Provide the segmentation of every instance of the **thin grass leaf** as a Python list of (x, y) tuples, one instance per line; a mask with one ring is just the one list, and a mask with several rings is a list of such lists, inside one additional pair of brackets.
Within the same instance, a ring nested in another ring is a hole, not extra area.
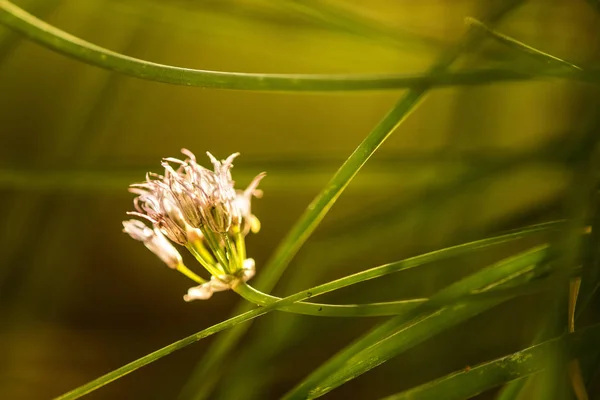
[[(507, 234), (447, 248), (367, 270), (341, 279), (348, 279), (353, 276), (359, 277), (362, 282), (395, 272), (420, 266), (427, 263), (431, 263), (439, 260), (457, 256), (475, 250), (498, 244), (516, 240), (552, 228), (557, 223), (550, 223), (538, 224), (525, 228), (519, 229)], [(384, 316), (401, 314), (411, 307), (424, 303), (428, 299), (414, 299), (407, 301), (396, 301), (380, 303), (345, 305), (338, 305), (300, 302), (288, 307), (281, 308), (281, 311), (318, 316), (355, 317)], [(256, 305), (266, 306), (281, 300), (280, 298), (263, 293), (243, 282), (235, 288), (236, 292)], [(441, 298), (436, 301), (443, 305), (446, 300)]]
[(545, 63), (552, 64), (563, 67), (567, 67), (579, 71), (583, 70), (579, 66), (555, 56), (537, 49), (519, 41), (511, 37), (496, 31), (477, 19), (469, 17), (465, 20), (469, 25), (484, 32), (500, 43), (504, 44), (511, 48), (524, 53), (532, 57)]
[(576, 72), (546, 69), (538, 69), (530, 71), (517, 71), (505, 69), (489, 69), (466, 72), (449, 73), (442, 68), (424, 75), (411, 76), (396, 74), (350, 75), (256, 74), (225, 72), (191, 69), (159, 64), (123, 55), (103, 48), (76, 37), (40, 20), (7, 0), (0, 0), (0, 23), (22, 34), (39, 44), (65, 55), (95, 66), (143, 79), (178, 85), (237, 90), (312, 92), (367, 91), (429, 88), (436, 87), (485, 84), (493, 82), (514, 81), (542, 78), (564, 78), (599, 83), (600, 75), (594, 70)]
[[(578, 233), (582, 231), (587, 233), (588, 228), (586, 223), (590, 213), (591, 204), (589, 200), (596, 191), (598, 180), (596, 174), (598, 164), (594, 157), (598, 150), (598, 141), (597, 136), (598, 122), (597, 118), (589, 118), (582, 122), (579, 131), (583, 133), (583, 137), (571, 154), (575, 169), (565, 205), (569, 222), (557, 247), (561, 255), (561, 264), (560, 273), (566, 279), (574, 264), (579, 262), (580, 240)], [(565, 285), (554, 308), (558, 310), (555, 315), (551, 315), (540, 329), (533, 343), (538, 343), (542, 338), (564, 332), (568, 329), (569, 321), (554, 321), (558, 317), (562, 317), (563, 309), (567, 308), (568, 296)], [(560, 368), (564, 365), (564, 353), (557, 352), (553, 363), (554, 373), (543, 373), (541, 387), (549, 396), (555, 395), (557, 390), (567, 390), (566, 385), (562, 384), (567, 373)], [(575, 315), (575, 321), (587, 306), (598, 286), (592, 277), (597, 276), (600, 266), (594, 262), (585, 270), (584, 281), (585, 285)], [(497, 400), (512, 400), (521, 399), (520, 393), (528, 382), (527, 378), (508, 383), (501, 392)], [(597, 248), (597, 238), (592, 227), (592, 235), (589, 239), (589, 245)], [(595, 214), (592, 219), (593, 226), (598, 221)], [(568, 310), (565, 310), (565, 316), (568, 316)]]
[(433, 39), (419, 36), (413, 33), (402, 30), (391, 30), (381, 25), (357, 15), (336, 5), (321, 1), (290, 0), (286, 0), (278, 3), (281, 8), (288, 8), (299, 14), (305, 15), (314, 20), (321, 21), (328, 27), (333, 27), (350, 34), (373, 40), (375, 43), (387, 45), (400, 49), (413, 51), (420, 50), (432, 51), (442, 49), (443, 42)]
[(501, 261), (451, 285), (432, 296), (429, 302), (417, 307), (406, 314), (391, 318), (336, 354), (312, 373), (292, 390), (286, 394), (285, 399), (294, 399), (317, 398), (350, 380), (396, 356), (414, 346), (444, 330), (487, 310), (507, 299), (488, 299), (475, 303), (460, 303), (435, 310), (435, 305), (449, 304), (466, 295), (487, 291), (498, 286), (511, 283), (511, 281), (531, 271), (533, 266), (541, 262), (547, 257), (548, 246), (541, 246), (531, 250)]
[(463, 370), (414, 388), (385, 398), (384, 400), (435, 400), (439, 399), (452, 400), (458, 400), (470, 398), (478, 394), (507, 382), (529, 376), (543, 370), (547, 365), (549, 354), (564, 346), (568, 346), (570, 358), (579, 358), (587, 348), (599, 346), (600, 342), (600, 323), (576, 332), (552, 339), (507, 356)]
[[(424, 165), (435, 165), (448, 169), (453, 168), (466, 170), (459, 182), (446, 184), (437, 191), (427, 194), (432, 198), (436, 199), (460, 190), (481, 179), (517, 166), (532, 162), (547, 163), (565, 162), (565, 149), (570, 146), (563, 140), (559, 140), (534, 151), (526, 151), (521, 154), (485, 153), (461, 155), (461, 161), (457, 161), (455, 156), (449, 156), (447, 152), (429, 152), (415, 155), (407, 152), (395, 153), (389, 159), (379, 160), (372, 164), (369, 171), (365, 171), (354, 179), (351, 190), (372, 190), (397, 184), (398, 177), (396, 171), (418, 168)], [(55, 169), (28, 169), (0, 167), (0, 189), (31, 191), (65, 190), (72, 191), (115, 191), (122, 192), (123, 188), (145, 174), (152, 166), (118, 170), (102, 170), (86, 168), (74, 164)], [(283, 159), (276, 158), (264, 158), (243, 166), (236, 166), (236, 175), (239, 181), (249, 181), (254, 177), (254, 173), (257, 168), (269, 170), (269, 178), (260, 185), (268, 190), (272, 188), (299, 191), (313, 190), (330, 177), (329, 170), (339, 164), (338, 158), (310, 160), (311, 168), (306, 168), (306, 156)], [(358, 217), (356, 223), (362, 226), (364, 231), (375, 222), (386, 221), (379, 229), (389, 226), (389, 210), (385, 209), (385, 216), (370, 214)], [(333, 236), (349, 236), (347, 226), (342, 223)], [(424, 206), (430, 200), (419, 198), (409, 203)], [(397, 204), (392, 203), (394, 211), (398, 208)], [(82, 134), (83, 139), (90, 136)]]

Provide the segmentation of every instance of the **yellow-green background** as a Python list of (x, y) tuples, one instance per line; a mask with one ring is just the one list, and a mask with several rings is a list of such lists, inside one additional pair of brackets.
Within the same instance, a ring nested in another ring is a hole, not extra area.
[[(242, 188), (258, 173), (265, 170), (264, 197), (252, 204), (264, 229), (247, 239), (249, 255), (256, 259), (258, 273), (277, 243), (344, 160), (401, 95), (401, 91), (324, 94), (258, 93), (182, 87), (139, 80), (86, 65), (37, 46), (0, 26), (0, 354), (0, 399), (48, 399), (176, 340), (225, 319), (239, 299), (234, 292), (219, 293), (207, 302), (183, 303), (182, 296), (193, 283), (164, 267), (151, 253), (122, 233), (120, 223), (132, 206), (127, 184), (144, 179), (145, 170), (159, 172), (161, 157), (178, 156), (182, 147), (193, 150), (201, 161), (206, 150), (221, 158), (240, 151), (233, 173)], [(544, 80), (433, 90), (359, 174), (290, 267), (275, 292), (281, 296), (356, 271), (531, 222), (563, 217), (564, 199), (572, 171), (563, 156), (581, 133), (580, 125), (598, 111), (596, 88), (567, 81)], [(484, 15), (486, 1), (324, 1), (377, 27), (352, 34), (284, 0), (176, 0), (22, 0), (15, 3), (53, 25), (93, 43), (135, 57), (166, 64), (218, 71), (289, 73), (420, 73), (467, 29), (463, 17)], [(376, 319), (344, 320), (272, 314), (258, 321), (223, 368), (225, 377), (213, 398), (276, 398), (351, 339), (375, 323)], [(330, 393), (326, 398), (377, 398), (528, 345), (546, 306), (534, 296), (519, 299), (451, 330)], [(497, 29), (533, 46), (576, 63), (592, 66), (598, 58), (598, 12), (591, 1), (531, 0), (506, 19)], [(333, 302), (375, 301), (426, 296), (449, 282), (530, 242), (365, 283), (326, 297)], [(138, 371), (90, 395), (90, 399), (174, 399), (214, 336)], [(501, 65), (530, 66), (537, 62), (489, 40), (459, 61), (459, 68)], [(234, 359), (254, 345), (265, 358)]]

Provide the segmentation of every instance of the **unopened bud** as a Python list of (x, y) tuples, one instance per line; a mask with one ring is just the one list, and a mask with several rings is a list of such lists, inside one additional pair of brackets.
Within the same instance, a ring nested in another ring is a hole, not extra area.
[(123, 221), (124, 230), (123, 231), (127, 233), (134, 239), (143, 242), (146, 247), (156, 255), (171, 268), (175, 269), (182, 264), (182, 259), (180, 254), (164, 235), (157, 229), (152, 229), (148, 227), (142, 222), (138, 220)]

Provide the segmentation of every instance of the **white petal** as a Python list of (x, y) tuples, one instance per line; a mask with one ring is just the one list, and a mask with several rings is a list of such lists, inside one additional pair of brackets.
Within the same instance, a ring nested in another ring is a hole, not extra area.
[(195, 300), (204, 300), (208, 299), (212, 296), (213, 292), (212, 288), (210, 284), (203, 284), (198, 286), (190, 288), (187, 293), (183, 298), (187, 302)]

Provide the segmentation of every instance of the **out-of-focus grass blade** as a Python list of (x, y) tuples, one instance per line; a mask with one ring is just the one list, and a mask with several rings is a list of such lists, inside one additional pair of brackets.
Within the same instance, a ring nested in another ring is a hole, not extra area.
[(509, 284), (512, 280), (532, 271), (533, 266), (543, 261), (547, 257), (548, 246), (541, 246), (490, 266), (451, 285), (432, 296), (429, 303), (417, 307), (406, 314), (395, 317), (382, 324), (339, 352), (311, 374), (295, 388), (286, 395), (286, 399), (318, 398), (339, 386), (442, 331), (501, 303), (504, 299), (487, 299), (480, 302), (460, 303), (435, 309), (434, 305), (450, 304), (463, 296), (478, 292), (484, 292), (500, 285)]
[(568, 347), (570, 357), (577, 358), (590, 347), (597, 347), (600, 343), (600, 323), (579, 331), (552, 339), (507, 356), (453, 373), (449, 375), (414, 388), (385, 398), (385, 400), (435, 400), (439, 399), (452, 400), (457, 400), (470, 398), (484, 391), (500, 385), (512, 380), (519, 379), (543, 370), (547, 365), (547, 355), (564, 346)]
[[(490, 153), (461, 155), (461, 162), (443, 153), (433, 152), (418, 154), (403, 152), (394, 153), (387, 159), (380, 159), (374, 162), (369, 170), (356, 177), (351, 190), (371, 190), (396, 186), (398, 178), (397, 171), (433, 165), (448, 170), (466, 171), (456, 182), (452, 181), (437, 188), (428, 196), (436, 199), (444, 197), (456, 190), (462, 190), (470, 184), (528, 162), (559, 162), (564, 160), (565, 143), (559, 141), (543, 148), (518, 154), (504, 154)], [(157, 171), (157, 164), (137, 168), (105, 170), (86, 168), (73, 164), (60, 169), (32, 169), (0, 167), (0, 189), (35, 191), (62, 190), (71, 191), (121, 191), (131, 183), (142, 180), (147, 171)], [(271, 189), (302, 191), (313, 190), (330, 177), (329, 171), (340, 162), (337, 158), (309, 159), (310, 169), (303, 155), (285, 159), (269, 158), (252, 161), (236, 167), (236, 176), (240, 182), (250, 181), (254, 177), (257, 170), (267, 170), (270, 177), (260, 184), (262, 188)], [(364, 228), (379, 222), (385, 221), (379, 229), (390, 225), (390, 210), (394, 209), (394, 214), (401, 214), (396, 205), (376, 215), (368, 214), (356, 222)], [(343, 225), (331, 235), (336, 237), (343, 236), (357, 237), (355, 234), (348, 235), (348, 227)], [(411, 205), (424, 205), (430, 201), (419, 198), (401, 207), (406, 209)]]
[(465, 21), (473, 27), (481, 30), (499, 42), (504, 44), (511, 48), (515, 49), (545, 63), (553, 64), (558, 66), (571, 68), (579, 71), (583, 69), (572, 63), (537, 49), (499, 32), (492, 29), (477, 19), (468, 17)]
[[(598, 237), (595, 229), (598, 224), (598, 205), (590, 202), (590, 198), (597, 198), (598, 141), (597, 137), (598, 121), (596, 117), (589, 117), (579, 123), (580, 138), (575, 148), (571, 151), (570, 160), (574, 167), (572, 180), (565, 204), (569, 221), (556, 249), (561, 255), (560, 273), (566, 278), (573, 266), (581, 261), (579, 255), (581, 244), (579, 234), (584, 233), (587, 237), (587, 254), (582, 258), (586, 264), (582, 281), (581, 298), (575, 312), (575, 319), (579, 317), (594, 295), (597, 285), (600, 268), (598, 261)], [(569, 388), (565, 378), (567, 374), (563, 352), (556, 351), (553, 364), (541, 375), (537, 386), (543, 391), (542, 398), (558, 395), (557, 391), (567, 392)], [(554, 315), (550, 314), (536, 336), (534, 343), (538, 343), (543, 338), (563, 332), (568, 330), (568, 321), (561, 322), (563, 309), (567, 318), (567, 309), (568, 296), (559, 292), (555, 300), (557, 304), (549, 308), (555, 310)], [(514, 400), (524, 398), (520, 395), (530, 379), (526, 378), (510, 382), (503, 388), (497, 400)], [(581, 373), (587, 376), (587, 370)], [(590, 231), (589, 221), (592, 225)], [(590, 214), (594, 214), (590, 220)]]
[(389, 45), (400, 49), (414, 51), (419, 50), (434, 51), (438, 51), (442, 49), (443, 43), (430, 38), (422, 37), (406, 31), (395, 30), (393, 31), (375, 22), (356, 15), (349, 11), (323, 1), (286, 0), (278, 3), (279, 6), (289, 8), (295, 12), (307, 16), (312, 19), (319, 21), (323, 21), (327, 26), (336, 28), (353, 35), (361, 36), (382, 44)]

